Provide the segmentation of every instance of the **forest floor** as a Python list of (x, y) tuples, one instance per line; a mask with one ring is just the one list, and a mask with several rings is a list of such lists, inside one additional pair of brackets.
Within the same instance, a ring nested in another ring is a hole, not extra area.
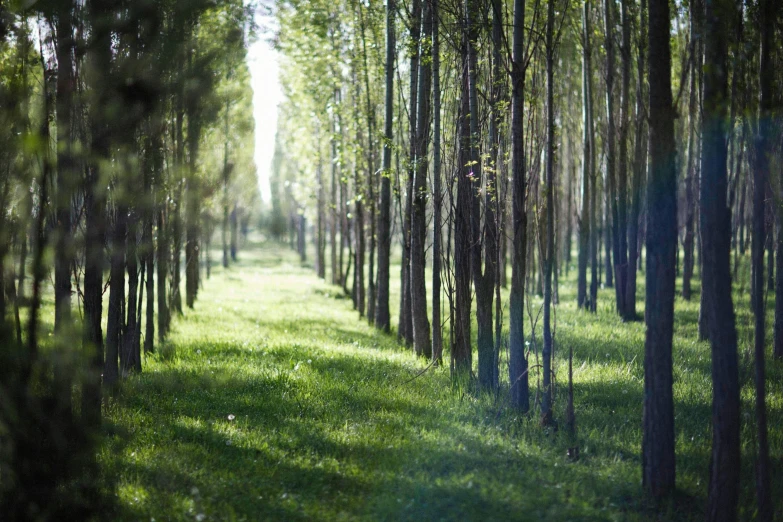
[[(574, 444), (563, 433), (541, 428), (536, 417), (521, 417), (506, 407), (506, 388), (496, 397), (452, 388), (447, 365), (420, 373), (428, 364), (397, 344), (396, 336), (380, 334), (361, 319), (341, 290), (321, 281), (283, 245), (252, 244), (231, 269), (214, 268), (194, 309), (175, 322), (169, 341), (146, 359), (144, 373), (128, 380), (108, 408), (109, 435), (101, 450), (100, 463), (108, 487), (116, 490), (121, 520), (703, 520), (710, 452), (711, 387), (709, 346), (696, 340), (698, 291), (690, 304), (677, 298), (674, 364), (678, 494), (673, 501), (657, 508), (645, 500), (640, 485), (644, 323), (622, 323), (613, 312), (612, 289), (600, 290), (598, 316), (575, 310), (573, 271), (560, 285), (560, 304), (556, 312), (556, 418), (564, 419), (568, 348), (574, 348), (574, 385), (579, 461), (569, 461), (566, 450)], [(743, 395), (741, 520), (754, 516), (753, 462), (755, 451), (750, 323), (747, 295), (738, 285)], [(783, 364), (768, 362), (768, 400), (774, 492), (783, 490)], [(542, 302), (534, 296), (529, 304), (534, 321)], [(529, 355), (535, 361), (541, 321)], [(783, 498), (775, 496), (776, 513), (783, 516)], [(502, 374), (507, 376), (507, 353), (501, 356)], [(392, 309), (396, 320), (397, 295), (393, 294)], [(531, 392), (535, 393), (536, 377), (531, 375)]]

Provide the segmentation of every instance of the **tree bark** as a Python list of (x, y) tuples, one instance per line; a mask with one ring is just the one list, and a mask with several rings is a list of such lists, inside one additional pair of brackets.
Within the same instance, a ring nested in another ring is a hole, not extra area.
[(439, 20), (438, 0), (429, 0), (431, 4), (432, 34), (433, 118), (433, 249), (432, 275), (433, 313), (432, 358), (436, 364), (441, 364), (443, 348), (441, 310), (441, 221), (442, 201), (441, 172), (441, 113)]
[(737, 337), (731, 290), (730, 255), (730, 212), (727, 206), (727, 146), (726, 139), (727, 93), (727, 35), (726, 26), (732, 18), (732, 2), (728, 0), (707, 0), (704, 37), (705, 56), (702, 128), (702, 181), (700, 185), (700, 223), (702, 242), (702, 279), (703, 311), (706, 316), (707, 336), (711, 344), (713, 391), (712, 414), (713, 440), (706, 520), (713, 521), (736, 521), (740, 463), (740, 407), (737, 350)]
[(410, 33), (411, 37), (409, 115), (410, 122), (409, 137), (409, 162), (408, 175), (406, 179), (406, 200), (404, 213), (403, 238), (402, 277), (401, 288), (402, 294), (400, 302), (400, 321), (399, 326), (402, 337), (407, 345), (413, 345), (412, 302), (410, 278), (411, 240), (412, 225), (413, 185), (415, 165), (418, 91), (419, 57), (421, 18), (421, 0), (412, 0), (412, 7), (410, 23)]
[(770, 470), (765, 389), (765, 293), (764, 254), (766, 242), (765, 226), (766, 216), (765, 204), (770, 164), (769, 160), (772, 125), (772, 93), (774, 74), (771, 56), (774, 39), (774, 24), (779, 6), (776, 0), (763, 0), (760, 4), (760, 32), (761, 40), (759, 70), (759, 100), (758, 133), (756, 140), (753, 209), (752, 274), (754, 323), (755, 387), (756, 395), (755, 400), (758, 452), (756, 464), (756, 482), (758, 509), (758, 520), (771, 522), (773, 515), (770, 484)]
[(587, 269), (590, 256), (590, 236), (591, 232), (590, 211), (590, 188), (592, 173), (591, 153), (592, 143), (592, 137), (590, 133), (591, 116), (590, 111), (591, 106), (590, 99), (591, 95), (588, 79), (591, 72), (589, 68), (590, 60), (590, 35), (588, 31), (590, 2), (586, 0), (583, 5), (582, 14), (582, 43), (583, 47), (582, 64), (582, 85), (583, 147), (582, 170), (581, 209), (578, 225), (578, 238), (579, 244), (577, 278), (577, 302), (578, 308), (590, 308), (590, 299), (587, 293)]
[[(72, 304), (71, 294), (72, 288), (70, 271), (73, 261), (74, 253), (71, 211), (71, 200), (75, 183), (79, 176), (73, 156), (72, 117), (74, 81), (74, 54), (75, 43), (73, 33), (74, 6), (72, 1), (64, 1), (58, 8), (56, 21), (57, 41), (56, 51), (57, 59), (56, 109), (57, 137), (57, 172), (55, 202), (55, 266), (54, 270), (55, 316), (54, 328), (56, 348), (63, 355), (68, 355), (72, 339), (70, 339), (72, 324), (71, 310)], [(68, 364), (56, 364), (54, 368), (55, 380), (62, 400), (61, 405), (64, 410), (69, 411), (71, 407), (71, 380)], [(0, 294), (5, 289), (0, 284)], [(0, 314), (0, 321), (6, 316)]]
[(526, 176), (525, 167), (524, 116), (525, 74), (524, 54), (525, 0), (514, 0), (511, 79), (512, 95), (511, 107), (512, 199), (513, 237), (512, 277), (509, 303), (510, 319), (509, 330), (509, 375), (511, 402), (514, 407), (523, 412), (529, 411), (529, 389), (528, 364), (525, 352), (524, 323), (524, 290), (527, 253), (527, 217), (525, 209)]
[(451, 374), (453, 381), (462, 382), (469, 379), (472, 367), (471, 324), (471, 245), (472, 241), (471, 220), (471, 209), (473, 197), (471, 157), (470, 107), (469, 98), (468, 52), (467, 35), (463, 33), (461, 45), (462, 70), (459, 120), (459, 148), (458, 155), (460, 168), (457, 172), (457, 201), (453, 208), (454, 216), (454, 284), (455, 288), (453, 345), (451, 351)]
[(648, 142), (645, 123), (647, 118), (644, 105), (645, 93), (645, 59), (647, 43), (646, 33), (647, 29), (647, 0), (642, 0), (640, 8), (640, 35), (638, 47), (637, 68), (637, 82), (636, 125), (634, 171), (631, 192), (631, 205), (628, 226), (628, 256), (625, 306), (628, 317), (636, 318), (637, 260), (640, 256), (639, 233), (639, 224), (641, 208), (642, 187), (646, 178), (647, 166)]
[[(414, 169), (413, 198), (411, 222), (410, 276), (412, 325), (413, 329), (414, 353), (431, 359), (430, 325), (427, 312), (425, 269), (426, 218), (428, 158), (428, 145), (430, 114), (430, 97), (432, 72), (430, 59), (419, 60), (419, 71), (417, 115), (416, 150)], [(428, 45), (432, 31), (432, 23), (430, 3), (425, 0), (422, 14), (423, 28), (420, 40), (421, 44), (420, 56)]]
[(553, 394), (552, 389), (552, 356), (554, 345), (551, 322), (552, 294), (552, 272), (555, 252), (554, 245), (554, 229), (556, 225), (554, 213), (554, 192), (555, 188), (554, 173), (555, 132), (554, 83), (554, 56), (555, 52), (554, 33), (555, 16), (554, 11), (554, 0), (547, 0), (547, 15), (545, 43), (546, 53), (546, 119), (545, 184), (546, 232), (545, 249), (543, 262), (544, 270), (544, 289), (542, 371), (543, 375), (542, 406), (541, 405), (542, 424), (547, 425), (554, 424), (554, 415), (552, 409)]
[[(498, 372), (493, 335), (493, 290), (497, 257), (496, 243), (497, 234), (494, 210), (489, 197), (484, 198), (482, 221), (482, 169), (480, 153), (480, 137), (477, 74), (478, 67), (476, 45), (478, 37), (478, 27), (474, 18), (478, 15), (478, 7), (475, 0), (465, 0), (467, 41), (468, 51), (468, 89), (470, 136), (470, 155), (471, 175), (473, 179), (473, 197), (471, 205), (471, 268), (476, 295), (477, 345), (479, 361), (478, 375), (479, 387), (486, 390), (496, 390), (498, 383)], [(486, 173), (486, 183), (485, 192), (495, 192), (495, 177), (490, 169)], [(483, 271), (482, 268), (482, 246), (483, 250)]]
[(621, 94), (620, 123), (617, 180), (617, 220), (615, 224), (615, 230), (618, 253), (616, 260), (616, 292), (621, 317), (625, 320), (635, 320), (635, 312), (629, 309), (626, 302), (627, 294), (627, 282), (629, 270), (636, 268), (628, 260), (628, 241), (627, 206), (628, 196), (627, 192), (628, 170), (628, 132), (630, 124), (629, 112), (630, 108), (631, 48), (631, 22), (628, 4), (630, 0), (621, 0), (622, 45), (621, 50), (622, 61), (621, 68)]
[(105, 108), (109, 95), (105, 73), (111, 70), (111, 32), (105, 21), (109, 16), (106, 4), (98, 0), (90, 0), (87, 5), (92, 32), (88, 57), (93, 73), (87, 80), (98, 95), (98, 99), (89, 112), (89, 123), (91, 134), (90, 146), (93, 159), (88, 166), (84, 182), (85, 206), (85, 257), (84, 294), (83, 349), (89, 357), (89, 366), (82, 390), (82, 414), (85, 424), (93, 429), (101, 424), (101, 377), (104, 359), (102, 329), (101, 325), (103, 285), (105, 218), (105, 192), (99, 184), (101, 163), (109, 159), (109, 130), (106, 120)]
[(385, 76), (385, 121), (383, 151), (383, 169), (380, 182), (380, 195), (378, 229), (378, 262), (377, 295), (375, 309), (375, 327), (385, 332), (390, 332), (389, 286), (390, 280), (391, 224), (391, 160), (393, 133), (394, 111), (394, 64), (396, 52), (395, 18), (396, 6), (395, 0), (387, 0), (386, 13), (386, 53)]
[(675, 160), (674, 125), (675, 111), (673, 106), (671, 88), (670, 19), (668, 0), (651, 0), (649, 8), (649, 58), (650, 158), (651, 164), (647, 193), (647, 226), (646, 307), (645, 368), (642, 465), (643, 486), (653, 497), (660, 498), (672, 494), (675, 486), (675, 448), (672, 361), (672, 349), (675, 279), (675, 251), (677, 247), (676, 197), (677, 189)]

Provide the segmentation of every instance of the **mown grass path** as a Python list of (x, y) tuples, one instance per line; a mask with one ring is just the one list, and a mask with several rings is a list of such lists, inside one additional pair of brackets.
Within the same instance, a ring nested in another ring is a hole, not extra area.
[[(226, 271), (216, 269), (202, 291), (195, 310), (176, 322), (168, 344), (147, 360), (144, 373), (127, 381), (107, 412), (112, 433), (99, 456), (104, 474), (117, 491), (121, 520), (680, 520), (701, 519), (709, 455), (709, 350), (691, 339), (690, 308), (679, 309), (675, 385), (679, 497), (657, 512), (643, 500), (639, 483), (640, 466), (643, 324), (621, 324), (607, 309), (597, 318), (575, 311), (563, 283), (558, 318), (560, 381), (565, 381), (564, 346), (574, 345), (579, 462), (566, 459), (567, 437), (540, 429), (536, 420), (520, 417), (504, 408), (503, 399), (451, 388), (447, 368), (435, 368), (411, 380), (427, 364), (398, 346), (395, 337), (380, 334), (360, 320), (340, 291), (321, 282), (284, 247), (266, 246), (242, 253), (242, 262)], [(775, 491), (781, 490), (781, 404), (779, 364), (770, 369), (770, 421)], [(744, 427), (743, 515), (752, 515), (752, 426)], [(556, 414), (563, 418), (563, 388), (557, 394)], [(745, 412), (752, 412), (752, 396), (743, 395)]]

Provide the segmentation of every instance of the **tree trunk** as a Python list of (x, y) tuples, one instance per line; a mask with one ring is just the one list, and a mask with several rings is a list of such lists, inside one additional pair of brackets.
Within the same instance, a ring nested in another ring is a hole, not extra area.
[(513, 248), (512, 276), (509, 303), (510, 318), (509, 333), (509, 372), (510, 392), (512, 405), (522, 412), (527, 412), (529, 408), (528, 364), (525, 352), (524, 323), (524, 294), (526, 263), (527, 219), (525, 208), (526, 177), (525, 168), (524, 115), (525, 77), (524, 52), (525, 0), (515, 0), (513, 17), (513, 58), (511, 66), (511, 84), (512, 90), (511, 113), (512, 192)]
[(590, 188), (592, 173), (591, 155), (592, 139), (590, 132), (590, 123), (591, 119), (590, 108), (590, 94), (588, 79), (591, 73), (589, 69), (590, 59), (590, 34), (588, 34), (590, 1), (586, 0), (583, 5), (582, 14), (582, 32), (583, 54), (582, 60), (583, 143), (581, 209), (578, 225), (578, 236), (579, 244), (577, 278), (577, 302), (578, 308), (591, 308), (590, 302), (587, 292), (587, 269), (590, 256), (590, 236), (591, 232), (590, 211)]
[[(56, 114), (57, 134), (57, 172), (55, 202), (55, 262), (54, 275), (55, 319), (54, 328), (56, 349), (68, 361), (72, 339), (70, 339), (72, 325), (71, 310), (71, 276), (70, 271), (73, 261), (74, 253), (71, 211), (71, 200), (75, 183), (79, 176), (74, 160), (72, 146), (72, 117), (74, 73), (73, 1), (66, 1), (59, 6), (56, 20), (57, 42), (56, 50), (57, 56)], [(71, 378), (68, 374), (70, 369), (68, 364), (56, 364), (54, 368), (55, 380), (62, 400), (61, 405), (64, 411), (71, 411)], [(5, 289), (0, 284), (0, 294)], [(4, 312), (0, 317), (1, 322), (5, 317)]]
[(585, 39), (584, 44), (586, 48), (584, 55), (585, 80), (587, 89), (586, 106), (585, 110), (587, 114), (587, 131), (589, 142), (589, 156), (583, 160), (589, 163), (589, 183), (590, 187), (589, 206), (589, 250), (591, 273), (589, 308), (592, 313), (597, 313), (597, 294), (599, 283), (599, 258), (600, 254), (598, 222), (599, 218), (597, 204), (598, 182), (596, 168), (596, 151), (594, 125), (592, 67), (592, 50), (591, 37), (592, 31), (590, 15), (590, 0), (585, 0), (585, 9), (583, 13), (583, 18)]
[(128, 276), (127, 318), (123, 318), (125, 322), (124, 331), (121, 335), (120, 352), (121, 372), (124, 377), (140, 368), (139, 339), (139, 326), (137, 322), (136, 311), (138, 301), (139, 277), (138, 251), (137, 244), (138, 214), (134, 208), (130, 213), (128, 219), (126, 258), (126, 264)]
[(125, 297), (125, 262), (127, 231), (127, 208), (121, 205), (115, 209), (114, 224), (110, 246), (110, 264), (109, 303), (107, 315), (106, 354), (104, 374), (104, 382), (109, 387), (114, 386), (118, 380), (120, 368), (118, 363), (122, 344), (122, 336), (124, 324), (124, 318), (122, 313)]
[(419, 56), (421, 20), (421, 0), (412, 0), (412, 7), (410, 23), (410, 38), (411, 36), (409, 115), (410, 122), (409, 137), (409, 162), (408, 175), (406, 179), (406, 201), (403, 219), (403, 248), (402, 269), (400, 322), (399, 326), (402, 337), (407, 345), (413, 345), (412, 302), (410, 279), (411, 246), (413, 191), (413, 185), (415, 164), (418, 94)]
[(553, 394), (552, 387), (552, 356), (554, 345), (551, 322), (552, 294), (552, 271), (555, 253), (554, 246), (554, 230), (556, 226), (554, 212), (554, 192), (555, 188), (554, 173), (555, 132), (554, 83), (554, 57), (555, 53), (554, 32), (555, 17), (554, 10), (554, 0), (547, 0), (547, 17), (545, 42), (546, 58), (546, 123), (545, 180), (546, 236), (544, 257), (543, 261), (544, 269), (543, 339), (542, 362), (543, 384), (541, 413), (543, 426), (555, 423), (552, 407)]
[[(414, 349), (415, 354), (431, 358), (430, 324), (427, 313), (425, 270), (426, 258), (425, 252), (426, 242), (426, 205), (428, 197), (427, 189), (429, 125), (430, 121), (431, 59), (419, 60), (418, 90), (416, 146), (411, 224), (410, 275), (411, 303)], [(425, 0), (422, 14), (423, 28), (421, 39), (423, 51), (429, 45), (432, 31), (432, 22), (430, 2)]]
[(772, 46), (774, 42), (774, 24), (779, 6), (777, 0), (764, 0), (758, 5), (761, 9), (760, 26), (761, 43), (759, 69), (759, 108), (754, 177), (752, 263), (753, 265), (752, 296), (755, 321), (755, 402), (758, 450), (756, 465), (756, 478), (758, 509), (758, 520), (771, 522), (773, 515), (770, 482), (770, 470), (765, 389), (765, 290), (764, 253), (766, 241), (765, 226), (766, 215), (765, 204), (770, 164), (769, 156), (772, 131), (773, 83), (773, 75)]
[[(429, 0), (431, 4), (432, 34), (433, 118), (433, 201), (433, 257), (432, 268), (433, 316), (432, 359), (438, 364), (442, 364), (442, 354), (443, 348), (441, 310), (441, 211), (442, 204), (441, 169), (441, 114), (440, 67), (439, 21), (438, 0)], [(388, 126), (391, 131), (391, 121)], [(389, 134), (389, 141), (391, 141), (391, 134)]]
[(645, 363), (642, 466), (643, 487), (654, 497), (659, 498), (672, 494), (675, 486), (675, 447), (672, 362), (672, 347), (675, 280), (675, 251), (677, 247), (677, 191), (675, 157), (674, 126), (675, 111), (673, 106), (671, 88), (670, 19), (668, 0), (651, 0), (649, 10), (649, 50), (650, 170), (647, 193), (647, 219), (646, 314)]
[(615, 230), (618, 253), (616, 260), (616, 291), (619, 313), (624, 320), (635, 320), (635, 312), (629, 309), (626, 303), (627, 291), (627, 280), (630, 263), (628, 261), (627, 189), (628, 171), (628, 132), (630, 124), (629, 109), (630, 109), (631, 43), (630, 35), (631, 25), (628, 0), (621, 0), (622, 45), (621, 50), (622, 59), (621, 74), (621, 93), (620, 124), (617, 179), (617, 220), (615, 224)]
[(736, 521), (740, 464), (740, 407), (737, 350), (737, 337), (731, 290), (730, 257), (730, 214), (727, 204), (727, 145), (726, 141), (727, 93), (727, 47), (728, 33), (725, 26), (732, 18), (732, 2), (728, 0), (706, 2), (704, 76), (702, 130), (702, 181), (700, 185), (700, 213), (702, 245), (702, 291), (708, 338), (711, 344), (713, 391), (712, 414), (713, 440), (707, 510), (707, 521)]
[(472, 368), (471, 323), (471, 245), (472, 241), (471, 222), (471, 210), (473, 195), (471, 176), (472, 169), (469, 165), (471, 160), (471, 142), (468, 63), (467, 35), (463, 33), (461, 44), (462, 71), (460, 99), (459, 126), (459, 147), (458, 156), (460, 168), (457, 172), (457, 201), (453, 208), (454, 216), (454, 287), (455, 285), (453, 344), (451, 351), (451, 375), (453, 380), (463, 382), (469, 378)]
[(394, 63), (396, 51), (395, 20), (396, 5), (394, 0), (387, 0), (386, 11), (386, 48), (385, 81), (385, 120), (383, 154), (383, 169), (380, 182), (380, 194), (378, 232), (378, 262), (377, 295), (375, 309), (375, 327), (385, 332), (390, 332), (389, 286), (390, 280), (391, 224), (391, 160), (393, 133), (394, 111)]
[(645, 83), (644, 78), (647, 41), (646, 35), (647, 25), (646, 13), (647, 5), (647, 0), (642, 0), (640, 11), (640, 36), (637, 62), (636, 127), (634, 162), (634, 171), (631, 192), (631, 205), (628, 226), (628, 256), (625, 306), (628, 317), (636, 319), (637, 260), (640, 256), (639, 235), (639, 223), (641, 207), (642, 186), (646, 178), (648, 145), (647, 135), (645, 123), (646, 117), (644, 104), (645, 92)]
[[(489, 197), (484, 198), (482, 221), (482, 192), (481, 188), (482, 170), (480, 152), (480, 136), (477, 74), (478, 62), (475, 42), (478, 38), (478, 28), (474, 19), (478, 14), (478, 7), (475, 0), (465, 0), (466, 16), (466, 31), (468, 38), (468, 91), (471, 143), (470, 141), (471, 176), (474, 181), (471, 208), (471, 267), (476, 295), (476, 308), (479, 387), (486, 390), (495, 390), (498, 384), (495, 348), (493, 337), (493, 287), (495, 279), (494, 271), (497, 260), (496, 240), (497, 234), (493, 208)], [(489, 168), (486, 173), (486, 192), (495, 192), (495, 177)], [(482, 246), (484, 259), (482, 271)]]

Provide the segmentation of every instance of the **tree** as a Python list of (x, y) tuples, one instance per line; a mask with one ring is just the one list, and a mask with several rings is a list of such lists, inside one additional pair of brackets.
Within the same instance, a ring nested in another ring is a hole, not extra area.
[(478, 377), (479, 385), (482, 389), (493, 390), (498, 387), (498, 359), (493, 338), (493, 291), (497, 266), (497, 224), (493, 207), (490, 200), (492, 194), (497, 194), (494, 174), (489, 168), (486, 172), (486, 184), (482, 192), (482, 160), (480, 156), (480, 134), (478, 94), (478, 74), (477, 41), (479, 36), (478, 15), (478, 7), (475, 0), (465, 0), (465, 30), (467, 37), (469, 122), (470, 140), (470, 161), (473, 192), (470, 223), (471, 236), (471, 268), (476, 296), (477, 341), (479, 362)]
[(525, 6), (524, 0), (515, 0), (514, 4), (511, 73), (512, 98), (511, 103), (512, 200), (513, 248), (512, 278), (509, 302), (510, 317), (509, 350), (509, 377), (512, 405), (523, 412), (527, 412), (529, 407), (528, 365), (525, 353), (524, 320), (524, 290), (526, 262), (527, 226), (527, 218), (525, 210), (525, 196), (526, 186), (524, 128), (525, 62), (524, 54)]
[(771, 521), (773, 516), (767, 424), (765, 393), (766, 378), (765, 373), (765, 286), (764, 267), (765, 233), (765, 201), (768, 188), (770, 141), (772, 128), (773, 84), (773, 70), (771, 57), (774, 34), (774, 25), (779, 6), (777, 2), (764, 0), (760, 7), (760, 33), (761, 39), (759, 69), (759, 106), (754, 175), (752, 263), (752, 308), (755, 316), (754, 327), (755, 384), (756, 398), (755, 402), (758, 444), (756, 475), (759, 520)]
[(430, 327), (427, 312), (425, 272), (426, 214), (426, 206), (428, 198), (427, 184), (428, 162), (428, 145), (430, 125), (430, 104), (432, 72), (432, 63), (425, 51), (430, 44), (433, 23), (431, 13), (430, 2), (425, 0), (422, 15), (422, 30), (419, 55), (425, 57), (419, 61), (417, 104), (416, 154), (413, 172), (414, 176), (413, 185), (410, 248), (410, 282), (411, 308), (414, 348), (415, 354), (431, 358), (431, 348)]
[(542, 353), (543, 393), (541, 410), (542, 418), (542, 424), (548, 425), (554, 422), (552, 407), (553, 394), (552, 387), (552, 355), (554, 344), (551, 322), (552, 294), (552, 275), (555, 249), (554, 244), (555, 240), (554, 231), (556, 225), (554, 214), (554, 197), (555, 183), (554, 178), (555, 130), (554, 83), (555, 27), (554, 0), (547, 0), (547, 15), (545, 43), (546, 61), (546, 129), (545, 174), (545, 207), (546, 215), (545, 220), (546, 232), (544, 258), (544, 291), (543, 334), (544, 340)]
[(634, 154), (633, 175), (631, 190), (631, 204), (628, 225), (628, 256), (625, 306), (628, 318), (636, 318), (637, 262), (637, 258), (640, 258), (639, 229), (641, 206), (642, 187), (646, 177), (647, 169), (647, 139), (646, 114), (644, 105), (645, 93), (645, 56), (647, 44), (647, 22), (646, 18), (647, 0), (642, 0), (640, 8), (640, 16), (637, 64), (636, 115), (635, 150)]
[(587, 293), (587, 268), (589, 263), (591, 226), (590, 219), (590, 186), (592, 175), (592, 165), (591, 160), (592, 138), (589, 131), (592, 120), (589, 85), (588, 78), (591, 73), (589, 69), (590, 59), (590, 35), (588, 31), (589, 23), (589, 0), (585, 0), (582, 11), (582, 83), (583, 147), (582, 172), (581, 209), (578, 224), (579, 249), (578, 256), (577, 287), (577, 307), (582, 308), (590, 308), (589, 299)]
[(433, 261), (432, 265), (433, 319), (432, 357), (439, 365), (442, 361), (443, 341), (442, 337), (441, 304), (441, 236), (442, 228), (441, 219), (443, 192), (441, 185), (441, 98), (440, 75), (440, 51), (439, 34), (440, 28), (438, 4), (438, 0), (430, 0), (431, 4), (432, 32), (432, 79), (433, 101), (433, 215)]
[(388, 0), (386, 7), (386, 53), (385, 76), (385, 121), (383, 147), (383, 163), (381, 176), (378, 229), (378, 262), (377, 295), (375, 310), (375, 327), (386, 332), (390, 331), (389, 288), (390, 276), (391, 232), (391, 163), (394, 116), (394, 60), (396, 52), (395, 21), (396, 4), (394, 0)]
[(712, 452), (707, 510), (707, 520), (735, 520), (737, 511), (740, 456), (740, 412), (736, 329), (731, 290), (730, 253), (730, 214), (727, 205), (727, 145), (726, 141), (727, 87), (727, 57), (728, 25), (733, 16), (732, 3), (728, 0), (706, 1), (704, 34), (705, 62), (703, 86), (702, 147), (702, 181), (700, 185), (700, 222), (703, 260), (702, 290), (708, 337), (711, 345), (713, 390), (712, 409)]
[(675, 451), (672, 361), (675, 267), (675, 251), (677, 247), (676, 198), (676, 180), (674, 130), (675, 113), (672, 99), (671, 84), (670, 17), (668, 0), (650, 0), (648, 29), (649, 51), (650, 169), (647, 190), (647, 219), (646, 314), (644, 402), (642, 457), (642, 474), (644, 487), (652, 496), (659, 498), (671, 494), (675, 486)]

